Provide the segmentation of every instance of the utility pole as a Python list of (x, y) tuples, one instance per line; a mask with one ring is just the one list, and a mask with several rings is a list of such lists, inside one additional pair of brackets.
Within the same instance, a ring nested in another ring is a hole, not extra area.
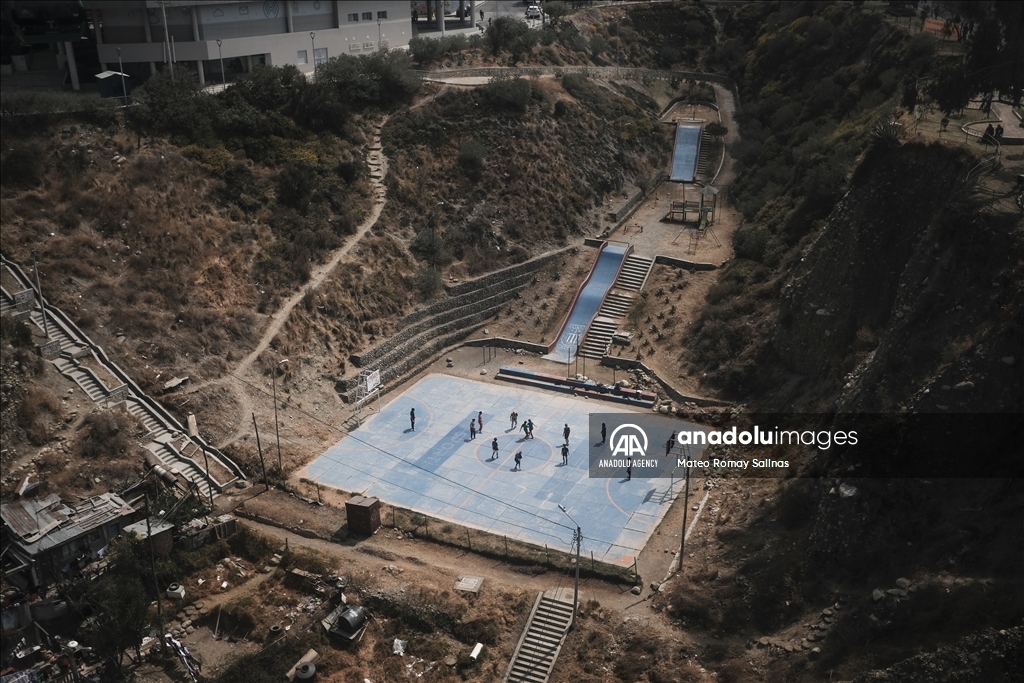
[(579, 578), (580, 566), (580, 558), (582, 535), (581, 527), (568, 513), (566, 509), (563, 505), (559, 504), (558, 507), (572, 521), (576, 528), (574, 533), (573, 540), (576, 547), (576, 559), (573, 608), (572, 620), (567, 630), (571, 630), (575, 627), (578, 608)]
[(269, 482), (267, 478), (264, 459), (262, 452), (258, 430), (258, 428), (254, 412), (253, 411), (252, 416), (257, 442), (258, 451), (261, 463), (261, 467), (265, 486), (265, 491), (269, 490)]
[(279, 461), (279, 469), (283, 475), (283, 467), (280, 444), (277, 401), (276, 396), (276, 375), (278, 368), (287, 363), (288, 363), (288, 359), (283, 359), (274, 366), (272, 374), (273, 386), (274, 412), (275, 422), (275, 432), (277, 443), (277, 449)]
[(155, 555), (152, 538), (150, 505), (148, 491), (145, 495), (147, 532), (148, 542), (150, 553), (150, 560), (152, 576), (156, 593), (159, 634), (164, 634), (164, 622), (162, 612), (161, 592), (157, 577), (155, 563)]
[(42, 313), (44, 332), (47, 342), (50, 339), (48, 331), (48, 327), (45, 306), (41, 288), (38, 265), (36, 259), (36, 254), (33, 250), (33, 265), (36, 282), (36, 286), (40, 307)]
[(689, 465), (685, 469), (685, 484), (684, 507), (684, 513), (680, 549), (679, 564), (677, 572), (681, 572), (683, 567), (685, 543), (687, 528), (687, 517), (689, 505), (688, 503), (689, 497), (690, 471)]

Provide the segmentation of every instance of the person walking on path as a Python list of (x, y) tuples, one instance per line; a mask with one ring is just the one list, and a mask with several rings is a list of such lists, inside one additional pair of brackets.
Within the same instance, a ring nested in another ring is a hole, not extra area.
[(518, 415), (516, 411), (512, 411), (510, 415), (511, 430), (515, 430), (517, 425)]
[(568, 461), (569, 449), (567, 444), (563, 444), (561, 448), (562, 461), (563, 465), (567, 465)]
[(567, 423), (565, 423), (563, 431), (563, 436), (566, 444), (568, 444), (569, 440), (570, 433), (571, 431)]
[(529, 438), (529, 420), (525, 420), (519, 428), (524, 432), (524, 439)]
[(670, 454), (673, 443), (676, 438), (676, 434), (677, 433), (673, 432), (671, 437), (667, 440), (666, 445), (666, 449), (665, 454), (667, 458)]
[(606, 441), (606, 424), (602, 422), (601, 429), (601, 444), (604, 444)]
[(521, 470), (521, 463), (523, 455), (521, 451), (518, 451), (514, 456), (514, 463), (515, 461), (514, 471), (518, 471)]
[(629, 458), (627, 462), (627, 481), (631, 481), (631, 474), (633, 462), (633, 458)]
[(478, 430), (481, 434), (482, 433), (483, 429), (483, 424), (482, 411), (479, 411), (478, 414), (477, 418), (478, 426)]
[(492, 441), (492, 460), (498, 460), (499, 447), (497, 438), (495, 437)]
[(410, 414), (410, 419), (411, 431), (415, 431), (415, 420), (416, 418), (415, 413), (415, 409), (411, 407)]
[(527, 422), (527, 438), (532, 439), (534, 438), (534, 424), (530, 418)]
[(476, 438), (476, 433), (477, 433), (475, 421), (471, 419), (469, 427), (470, 429), (470, 439), (473, 440)]

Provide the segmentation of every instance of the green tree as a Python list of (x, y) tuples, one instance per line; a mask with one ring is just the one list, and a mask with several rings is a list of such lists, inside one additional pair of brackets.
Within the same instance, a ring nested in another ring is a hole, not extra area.
[(76, 611), (82, 616), (89, 616), (85, 630), (86, 638), (100, 656), (114, 664), (119, 674), (122, 670), (123, 652), (130, 647), (139, 654), (143, 638), (150, 629), (153, 621), (150, 609), (153, 592), (152, 587), (147, 588), (145, 577), (151, 576), (147, 543), (132, 533), (111, 542), (108, 554), (108, 571), (95, 580), (81, 579), (70, 593), (77, 597), (73, 601)]
[(706, 132), (711, 136), (717, 139), (724, 137), (728, 132), (728, 128), (719, 122), (712, 122), (707, 124), (705, 128)]
[(486, 38), (492, 50), (492, 54), (496, 56), (503, 51), (511, 49), (511, 43), (530, 31), (525, 21), (508, 16), (502, 16), (495, 19), (488, 27), (486, 31)]
[(551, 19), (551, 26), (556, 27), (560, 20), (572, 12), (571, 7), (565, 2), (558, 0), (545, 3), (543, 12)]

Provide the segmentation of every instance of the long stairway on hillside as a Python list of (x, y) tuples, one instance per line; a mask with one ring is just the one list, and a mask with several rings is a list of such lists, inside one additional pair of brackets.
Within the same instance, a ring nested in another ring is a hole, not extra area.
[[(46, 304), (46, 319), (31, 282), (15, 263), (3, 260), (7, 281), (18, 289), (13, 294), (0, 286), (0, 307), (5, 315), (15, 316), (33, 324), (47, 335), (48, 343), (39, 349), (60, 373), (77, 384), (91, 400), (97, 403), (117, 403), (123, 401), (128, 411), (140, 421), (147, 431), (142, 444), (160, 463), (166, 471), (182, 478), (189, 483), (182, 488), (196, 488), (203, 500), (222, 491), (228, 486), (245, 476), (236, 463), (198, 437), (188, 437), (176, 419), (146, 394), (58, 309)], [(110, 378), (105, 382), (99, 374)], [(116, 385), (107, 387), (108, 381)], [(92, 364), (99, 372), (85, 363)]]
[(503, 679), (503, 683), (546, 683), (552, 671), (573, 614), (573, 603), (554, 598), (541, 593), (538, 596), (526, 627), (522, 635)]
[(634, 253), (626, 259), (611, 289), (605, 298), (580, 347), (580, 354), (588, 358), (600, 359), (606, 354), (613, 336), (627, 316), (633, 304), (632, 293), (642, 290), (654, 265), (653, 259), (639, 256)]

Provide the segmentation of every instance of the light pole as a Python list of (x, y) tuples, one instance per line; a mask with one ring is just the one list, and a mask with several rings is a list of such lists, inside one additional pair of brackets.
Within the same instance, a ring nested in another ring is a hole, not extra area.
[(378, 27), (378, 50), (382, 49), (382, 39), (381, 26), (382, 20), (378, 17), (377, 21)]
[(685, 543), (687, 528), (687, 515), (689, 504), (690, 466), (685, 467), (685, 484), (684, 507), (684, 512), (679, 559), (679, 564), (676, 572), (681, 572), (683, 568)]
[(121, 48), (117, 46), (116, 51), (118, 56), (120, 77), (121, 76), (123, 101), (124, 105), (127, 105), (127, 95), (124, 75), (122, 59), (121, 54)]
[(573, 523), (576, 527), (574, 534), (573, 540), (576, 546), (576, 563), (572, 620), (570, 624), (568, 630), (572, 630), (575, 625), (578, 606), (579, 579), (580, 563), (580, 549), (582, 538), (582, 533), (579, 525), (568, 513), (566, 509), (563, 505), (559, 504), (558, 507)]
[(314, 76), (316, 72), (317, 63), (316, 60), (315, 37), (315, 32), (310, 31), (310, 35), (312, 48), (312, 58), (314, 69)]
[(277, 443), (277, 449), (279, 461), (279, 470), (283, 473), (283, 468), (280, 443), (278, 420), (278, 414), (276, 394), (276, 373), (281, 366), (288, 363), (288, 359), (283, 359), (274, 366), (272, 374), (275, 424), (275, 432)]
[(219, 59), (222, 76), (222, 89), (226, 91), (226, 76), (224, 68), (223, 58), (222, 53), (222, 39), (217, 39), (216, 41), (218, 48)]

